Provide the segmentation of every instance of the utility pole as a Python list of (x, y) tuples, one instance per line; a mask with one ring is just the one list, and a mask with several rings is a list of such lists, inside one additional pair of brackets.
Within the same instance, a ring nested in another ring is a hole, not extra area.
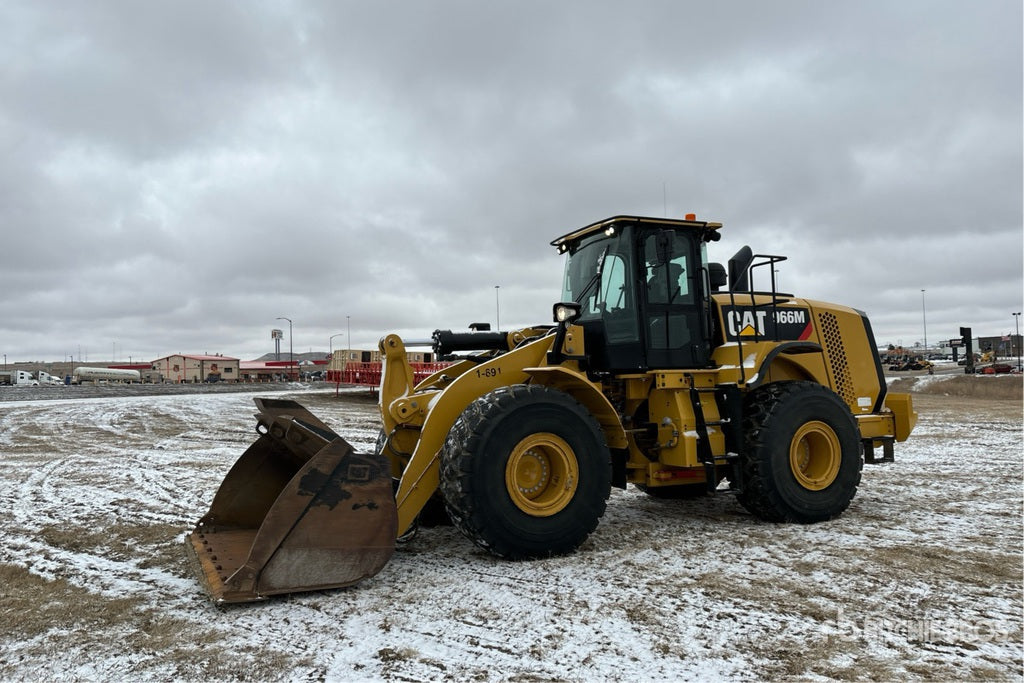
[(1013, 343), (1016, 347), (1017, 355), (1017, 369), (1020, 373), (1022, 369), (1021, 362), (1021, 342), (1019, 328), (1019, 320), (1022, 312), (1016, 312), (1011, 314), (1013, 315), (1015, 320), (1015, 335)]
[(921, 289), (922, 297), (922, 309), (923, 325), (924, 343), (924, 347), (925, 359), (927, 360), (928, 353), (927, 334), (926, 320), (925, 301), (925, 289)]

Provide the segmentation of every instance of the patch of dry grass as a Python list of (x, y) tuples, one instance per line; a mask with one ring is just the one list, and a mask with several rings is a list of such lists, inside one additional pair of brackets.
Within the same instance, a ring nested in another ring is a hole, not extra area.
[(114, 524), (100, 530), (73, 525), (47, 526), (40, 528), (38, 536), (49, 545), (78, 553), (96, 554), (120, 561), (138, 559), (140, 568), (157, 567), (180, 569), (174, 573), (184, 576), (188, 575), (179, 537), (182, 528), (167, 524), (138, 525), (126, 524)]
[(1024, 381), (1020, 375), (991, 376), (963, 374), (944, 377), (913, 376), (897, 378), (889, 384), (889, 390), (896, 392), (905, 392), (943, 396), (966, 397), (1000, 400), (1011, 400), (1019, 402), (1024, 398)]
[[(148, 671), (160, 679), (274, 680), (297, 664), (309, 665), (308, 661), (298, 662), (286, 655), (269, 649), (250, 647), (240, 652), (223, 649), (217, 633), (167, 613), (140, 606), (137, 598), (112, 598), (91, 592), (60, 578), (50, 579), (39, 576), (20, 566), (0, 562), (0, 621), (5, 624), (5, 637), (20, 640), (16, 648), (6, 648), (0, 656), (0, 678), (9, 679), (18, 671), (19, 660), (59, 663), (85, 644), (94, 650), (97, 643), (107, 642), (118, 650), (135, 653), (137, 662), (132, 674), (139, 675)], [(48, 678), (45, 670), (39, 670), (41, 679)]]

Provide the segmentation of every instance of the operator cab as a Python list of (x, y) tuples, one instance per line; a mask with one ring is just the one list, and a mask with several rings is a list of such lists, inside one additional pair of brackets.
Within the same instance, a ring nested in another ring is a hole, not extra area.
[(604, 372), (643, 372), (653, 368), (701, 368), (710, 365), (710, 317), (708, 306), (710, 291), (720, 285), (719, 269), (708, 269), (705, 242), (718, 240), (721, 224), (698, 221), (688, 215), (686, 220), (621, 216), (599, 221), (551, 242), (567, 256), (563, 286), (563, 301), (579, 303), (580, 311), (576, 323), (583, 327), (590, 371)]

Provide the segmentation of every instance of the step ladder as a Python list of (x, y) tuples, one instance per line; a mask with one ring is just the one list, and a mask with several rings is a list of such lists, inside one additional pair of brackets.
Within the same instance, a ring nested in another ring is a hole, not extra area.
[[(717, 385), (713, 387), (696, 387), (691, 380), (690, 396), (695, 419), (695, 427), (698, 437), (697, 441), (698, 459), (704, 465), (708, 492), (715, 492), (719, 483), (717, 466), (725, 464), (732, 465), (736, 463), (743, 449), (742, 412), (743, 395), (735, 384)], [(723, 433), (725, 444), (725, 453), (715, 454), (712, 450), (708, 431), (708, 427), (719, 427)], [(704, 413), (702, 396), (713, 395), (718, 411), (719, 419), (707, 420)], [(741, 467), (733, 467), (734, 476), (738, 478), (742, 475)], [(733, 481), (733, 488), (741, 488), (741, 482)]]

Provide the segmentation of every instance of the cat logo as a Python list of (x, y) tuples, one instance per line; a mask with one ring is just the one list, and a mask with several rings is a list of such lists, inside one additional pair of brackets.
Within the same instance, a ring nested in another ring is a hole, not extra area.
[(779, 340), (807, 340), (813, 332), (813, 326), (810, 321), (809, 309), (803, 308), (723, 307), (728, 339), (733, 341), (738, 340), (772, 339)]
[(732, 310), (727, 317), (729, 324), (729, 331), (731, 336), (765, 336), (765, 330), (764, 321), (768, 314), (768, 310), (748, 310)]

